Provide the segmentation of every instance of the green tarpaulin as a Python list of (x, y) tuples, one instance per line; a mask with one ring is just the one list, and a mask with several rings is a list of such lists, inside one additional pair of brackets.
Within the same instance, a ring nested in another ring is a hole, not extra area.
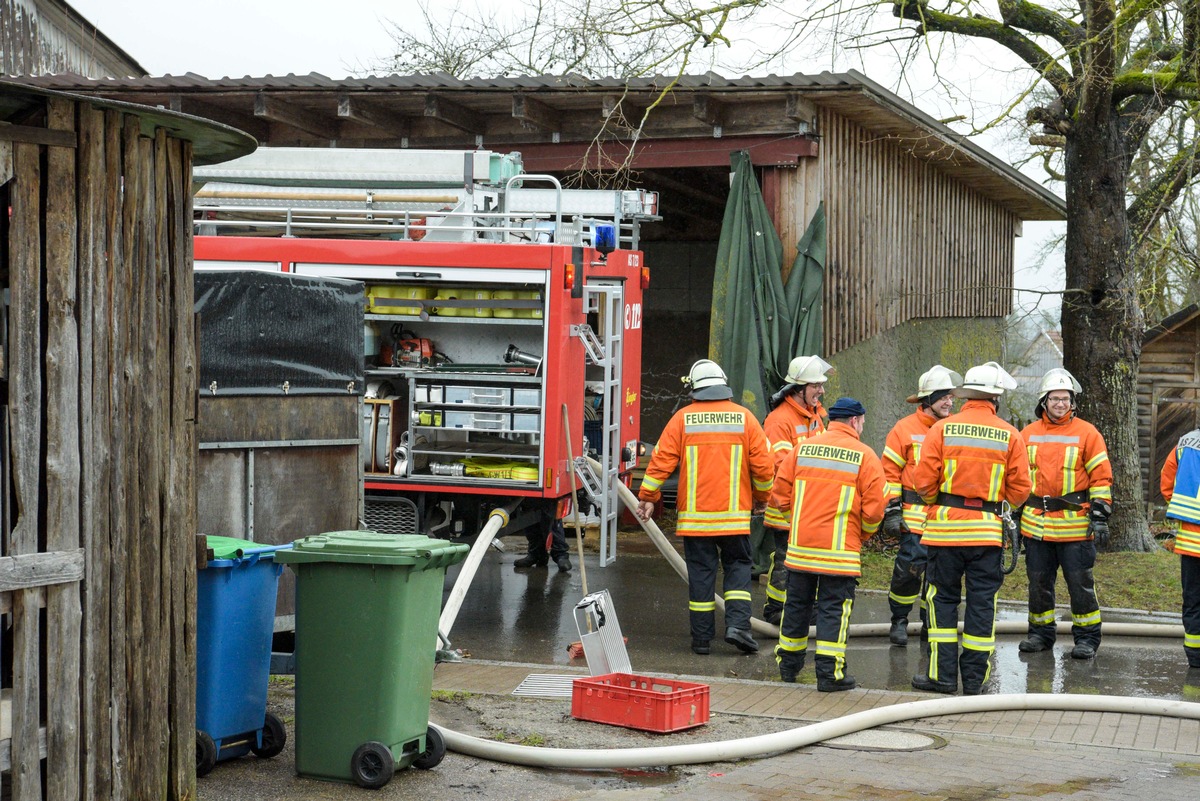
[(760, 419), (766, 415), (769, 396), (783, 385), (788, 363), (796, 356), (822, 353), (822, 289), (826, 251), (826, 235), (823, 203), (818, 209), (798, 245), (798, 253), (785, 285), (782, 275), (783, 248), (768, 213), (747, 152), (741, 151), (731, 154), (732, 181), (718, 246), (711, 313), (709, 354), (725, 371), (736, 400), (751, 409)]

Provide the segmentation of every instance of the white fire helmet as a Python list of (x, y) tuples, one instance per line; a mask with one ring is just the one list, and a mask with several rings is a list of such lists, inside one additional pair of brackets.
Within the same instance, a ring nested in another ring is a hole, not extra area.
[(693, 364), (687, 376), (682, 379), (689, 389), (693, 398), (699, 400), (715, 400), (732, 398), (732, 391), (729, 387), (726, 375), (719, 365), (709, 359), (700, 359)]
[(988, 398), (997, 397), (1003, 394), (1005, 390), (1015, 390), (1018, 385), (1014, 378), (1008, 373), (997, 362), (992, 361), (975, 366), (966, 371), (962, 385), (954, 390), (955, 396), (969, 398)]
[(796, 357), (790, 362), (785, 380), (790, 384), (804, 385), (818, 383), (825, 383), (828, 379), (828, 374), (834, 370), (833, 366), (816, 355)]
[(1062, 368), (1053, 368), (1044, 375), (1038, 390), (1038, 397), (1043, 400), (1051, 391), (1064, 390), (1077, 395), (1082, 392), (1081, 386), (1070, 372)]
[(908, 403), (918, 403), (935, 392), (953, 390), (962, 384), (963, 380), (962, 375), (941, 365), (937, 364), (921, 375), (918, 384), (918, 391), (906, 399)]

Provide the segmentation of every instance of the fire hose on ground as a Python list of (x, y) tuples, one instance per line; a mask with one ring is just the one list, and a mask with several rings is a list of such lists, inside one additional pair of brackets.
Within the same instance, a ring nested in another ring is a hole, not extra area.
[[(891, 705), (769, 734), (716, 742), (656, 747), (599, 749), (561, 749), (518, 745), (482, 739), (432, 724), (442, 734), (448, 749), (462, 754), (488, 760), (535, 767), (585, 769), (614, 769), (695, 764), (769, 756), (885, 725), (931, 717), (954, 714), (1033, 710), (1110, 712), (1200, 720), (1200, 704), (1159, 699), (1047, 694), (1007, 694), (939, 698)], [(507, 521), (510, 510), (496, 509), (469, 554), (439, 621), (439, 632), (448, 635), (475, 572), (492, 538)], [(1183, 637), (1182, 625), (1105, 623), (1105, 633), (1118, 636)], [(680, 576), (687, 580), (686, 564), (652, 520), (639, 521), (656, 546)], [(887, 624), (850, 625), (850, 636), (887, 636)], [(1026, 632), (1026, 624), (1020, 621), (997, 622), (997, 633), (1018, 634)], [(615, 484), (622, 503), (635, 513), (638, 499), (619, 482)], [(778, 628), (755, 617), (751, 622), (755, 633), (778, 637)], [(1060, 623), (1060, 633), (1069, 633), (1070, 623)], [(716, 597), (717, 605), (723, 610), (722, 598)]]

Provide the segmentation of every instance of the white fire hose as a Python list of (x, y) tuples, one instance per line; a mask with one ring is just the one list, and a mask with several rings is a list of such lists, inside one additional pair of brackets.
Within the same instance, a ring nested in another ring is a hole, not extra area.
[[(449, 750), (477, 758), (536, 767), (584, 769), (612, 769), (695, 764), (758, 757), (785, 752), (868, 729), (909, 720), (953, 714), (1034, 710), (1112, 712), (1200, 720), (1200, 704), (1171, 700), (1109, 696), (1050, 694), (1004, 694), (938, 698), (885, 706), (776, 733), (723, 741), (669, 746), (616, 749), (559, 749), (517, 745), (473, 737), (431, 723), (442, 735)], [(507, 521), (508, 512), (496, 509), (466, 559), (439, 622), (439, 631), (448, 634), (489, 542)], [(1183, 637), (1182, 625), (1104, 623), (1105, 634), (1121, 636)], [(686, 564), (651, 519), (640, 524), (679, 575), (687, 580)], [(880, 636), (888, 634), (888, 624), (850, 625), (850, 636)], [(996, 624), (997, 633), (1025, 633), (1028, 625), (1022, 621), (1001, 621)], [(616, 482), (617, 491), (624, 505), (636, 515), (637, 499), (623, 484)], [(752, 617), (752, 628), (761, 635), (778, 636), (778, 627)], [(1059, 632), (1070, 631), (1070, 623), (1059, 623)], [(723, 600), (718, 596), (715, 603), (723, 610)]]
[(498, 507), (492, 510), (487, 522), (477, 537), (461, 567), (452, 590), (440, 615), (438, 624), (439, 640), (435, 645), (435, 650), (442, 647), (441, 638), (448, 638), (463, 602), (485, 553), (500, 530), (508, 524), (510, 516), (519, 500), (504, 508)]
[(909, 720), (953, 714), (1032, 710), (1060, 710), (1125, 713), (1200, 720), (1200, 704), (1180, 701), (1110, 696), (1034, 694), (1005, 694), (939, 698), (885, 706), (776, 733), (716, 742), (655, 747), (599, 749), (560, 749), (517, 745), (478, 738), (438, 727), (449, 749), (470, 756), (513, 764), (550, 768), (607, 769), (679, 765), (733, 760), (777, 754), (868, 729)]

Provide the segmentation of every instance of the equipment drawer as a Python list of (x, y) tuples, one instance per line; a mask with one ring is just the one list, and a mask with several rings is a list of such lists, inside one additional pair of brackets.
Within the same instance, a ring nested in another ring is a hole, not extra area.
[(512, 430), (522, 432), (539, 432), (540, 414), (513, 413)]
[(507, 387), (485, 386), (445, 386), (445, 403), (452, 403), (473, 405), (504, 406), (510, 405), (513, 391)]
[(512, 415), (507, 413), (479, 412), (468, 412), (446, 411), (444, 418), (444, 428), (459, 428), (477, 430), (493, 430), (500, 431), (507, 430), (511, 423)]

